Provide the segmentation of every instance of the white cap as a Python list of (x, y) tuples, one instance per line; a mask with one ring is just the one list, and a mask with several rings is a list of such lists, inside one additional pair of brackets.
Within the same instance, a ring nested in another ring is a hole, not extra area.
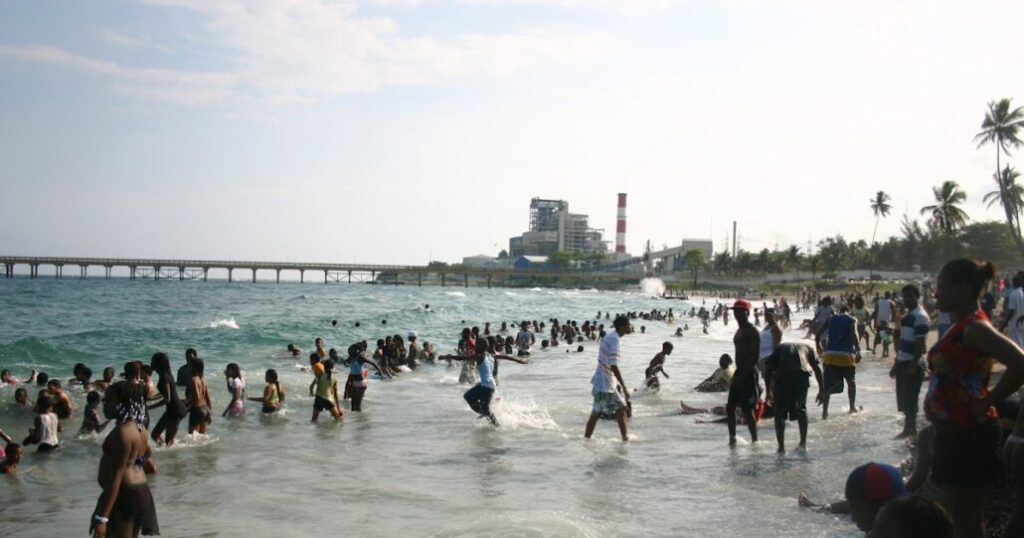
[(409, 331), (407, 335), (407, 338), (411, 339), (413, 338), (417, 338), (418, 336), (416, 332), (414, 331)]

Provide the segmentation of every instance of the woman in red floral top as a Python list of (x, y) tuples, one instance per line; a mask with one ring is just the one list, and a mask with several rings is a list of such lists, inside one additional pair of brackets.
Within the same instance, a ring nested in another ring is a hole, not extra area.
[[(1024, 351), (994, 328), (979, 305), (980, 294), (996, 274), (991, 262), (982, 263), (967, 259), (956, 259), (945, 264), (938, 276), (936, 295), (938, 310), (951, 314), (955, 325), (945, 333), (928, 354), (928, 366), (932, 376), (925, 402), (925, 413), (936, 429), (933, 465), (929, 480), (941, 493), (942, 501), (952, 517), (960, 538), (985, 537), (982, 504), (984, 489), (994, 484), (1003, 473), (998, 453), (1000, 436), (993, 405), (1002, 401), (1024, 384)], [(994, 360), (1006, 365), (1006, 371), (996, 386), (989, 391), (989, 379)]]

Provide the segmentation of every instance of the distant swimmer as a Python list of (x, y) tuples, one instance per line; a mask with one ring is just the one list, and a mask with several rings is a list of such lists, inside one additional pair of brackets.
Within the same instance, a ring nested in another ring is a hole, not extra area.
[(530, 353), (530, 349), (536, 340), (534, 333), (528, 330), (528, 325), (525, 321), (520, 324), (520, 330), (516, 337), (517, 356), (528, 356)]
[(679, 327), (681, 328), (677, 328), (673, 336), (678, 337), (683, 337), (683, 328)]
[(338, 326), (338, 322), (336, 319), (334, 321), (333, 319), (331, 323), (332, 327), (332, 328), (336, 328)]
[(301, 355), (302, 351), (293, 344), (289, 343), (291, 344), (288, 344), (287, 349), (291, 357), (297, 357)]
[(669, 376), (664, 369), (664, 364), (666, 357), (672, 353), (673, 349), (673, 345), (669, 342), (664, 342), (661, 351), (654, 356), (650, 362), (648, 367), (645, 371), (645, 384), (647, 388), (653, 392), (657, 392), (660, 388), (660, 382), (658, 376), (659, 373), (669, 380)]

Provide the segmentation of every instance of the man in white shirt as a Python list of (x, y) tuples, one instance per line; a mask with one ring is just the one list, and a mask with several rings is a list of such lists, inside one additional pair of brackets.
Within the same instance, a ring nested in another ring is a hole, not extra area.
[(589, 439), (592, 435), (599, 418), (616, 418), (623, 441), (628, 441), (626, 414), (630, 399), (629, 394), (618, 367), (620, 356), (620, 337), (630, 333), (630, 321), (624, 316), (617, 316), (614, 321), (614, 330), (607, 334), (601, 341), (599, 349), (598, 364), (592, 379), (593, 408), (585, 428), (585, 438)]

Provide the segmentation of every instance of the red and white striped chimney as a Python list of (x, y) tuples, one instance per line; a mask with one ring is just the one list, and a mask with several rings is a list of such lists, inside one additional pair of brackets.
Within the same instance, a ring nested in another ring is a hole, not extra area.
[(626, 253), (625, 237), (626, 229), (626, 193), (619, 193), (618, 196), (617, 222), (616, 235), (616, 242), (615, 253)]

